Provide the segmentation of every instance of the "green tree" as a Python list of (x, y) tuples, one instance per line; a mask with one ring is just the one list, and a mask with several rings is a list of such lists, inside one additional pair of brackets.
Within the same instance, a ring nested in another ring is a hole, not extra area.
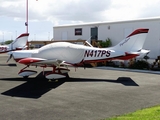
[(13, 42), (13, 40), (7, 40), (7, 42), (6, 40), (4, 44), (9, 44)]

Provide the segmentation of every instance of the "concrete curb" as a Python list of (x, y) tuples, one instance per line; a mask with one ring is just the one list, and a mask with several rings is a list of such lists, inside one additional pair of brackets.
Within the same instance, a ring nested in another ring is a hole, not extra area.
[(99, 67), (96, 67), (96, 69), (100, 69), (113, 70), (122, 71), (135, 72), (145, 73), (154, 74), (160, 74), (160, 71), (144, 70), (132, 69), (124, 68), (120, 68), (110, 67), (103, 66)]

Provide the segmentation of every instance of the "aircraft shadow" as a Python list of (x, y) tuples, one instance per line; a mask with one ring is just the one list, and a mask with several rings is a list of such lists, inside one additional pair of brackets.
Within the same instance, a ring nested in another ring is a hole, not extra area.
[(16, 67), (18, 65), (14, 63), (9, 63), (11, 64), (0, 64), (0, 66), (5, 66)]
[(107, 82), (114, 83), (118, 83), (122, 84), (126, 86), (140, 86), (129, 77), (120, 77), (116, 80), (112, 80), (102, 79), (96, 79), (82, 78), (70, 78), (67, 80), (65, 81), (68, 82)]
[(64, 78), (57, 81), (49, 81), (45, 78), (42, 75), (42, 71), (39, 75), (34, 78), (1, 78), (0, 80), (11, 81), (26, 81), (26, 82), (20, 85), (13, 88), (2, 93), (1, 94), (3, 95), (15, 97), (19, 97), (30, 98), (37, 99), (39, 98), (46, 93), (53, 89), (55, 89), (61, 85), (66, 82), (108, 82), (122, 84), (126, 86), (139, 86), (138, 84), (134, 82), (131, 78), (127, 77), (120, 77), (116, 80), (97, 79), (93, 79), (79, 78)]
[(51, 90), (56, 88), (65, 82), (66, 81), (60, 81), (56, 82), (48, 81), (44, 76), (43, 78), (42, 71), (39, 75), (34, 78), (1, 78), (0, 80), (9, 81), (26, 81), (26, 82), (20, 85), (13, 88), (2, 93), (1, 94), (3, 95), (15, 97), (33, 98), (37, 99), (38, 98), (39, 98), (44, 94), (50, 91)]

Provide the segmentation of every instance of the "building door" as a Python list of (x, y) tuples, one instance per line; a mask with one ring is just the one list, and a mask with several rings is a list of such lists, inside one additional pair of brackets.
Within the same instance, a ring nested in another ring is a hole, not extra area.
[(98, 40), (98, 27), (93, 27), (95, 28), (91, 28), (91, 40)]
[(91, 28), (91, 44), (96, 47), (97, 45), (96, 44), (98, 43), (96, 43), (98, 39), (98, 27), (93, 27), (95, 28)]

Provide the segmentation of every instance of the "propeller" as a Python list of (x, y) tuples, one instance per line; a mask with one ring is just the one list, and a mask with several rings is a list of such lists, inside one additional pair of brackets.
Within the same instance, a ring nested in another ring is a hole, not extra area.
[(7, 64), (9, 61), (13, 56), (11, 53), (8, 59), (7, 60)]

